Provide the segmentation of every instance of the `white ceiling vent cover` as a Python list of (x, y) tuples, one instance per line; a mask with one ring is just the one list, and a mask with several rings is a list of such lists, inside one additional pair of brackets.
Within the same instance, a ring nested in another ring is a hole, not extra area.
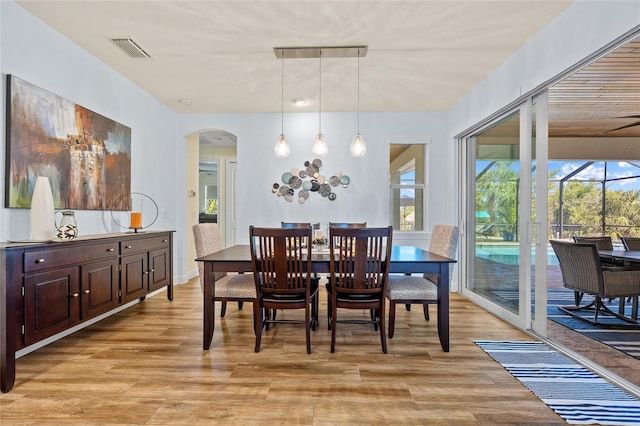
[(153, 58), (137, 41), (130, 37), (124, 38), (114, 38), (110, 40), (121, 49), (128, 55), (133, 58)]

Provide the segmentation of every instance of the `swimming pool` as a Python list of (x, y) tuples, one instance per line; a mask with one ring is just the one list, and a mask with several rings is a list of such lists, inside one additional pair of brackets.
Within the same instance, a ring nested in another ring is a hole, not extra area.
[[(502, 245), (480, 244), (476, 244), (476, 257), (480, 257), (486, 259), (501, 263), (514, 265), (520, 263), (519, 245)], [(549, 265), (559, 265), (558, 261), (552, 248), (548, 245), (547, 250), (547, 261)], [(532, 253), (532, 264), (534, 261), (535, 254)]]

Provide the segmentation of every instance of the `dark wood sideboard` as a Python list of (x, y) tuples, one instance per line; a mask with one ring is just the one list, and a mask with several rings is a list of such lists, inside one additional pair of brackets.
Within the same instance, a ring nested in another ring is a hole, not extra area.
[(83, 237), (67, 242), (53, 243), (0, 243), (0, 390), (7, 393), (15, 383), (16, 351), (27, 347), (137, 299), (143, 300), (147, 294), (167, 286), (167, 298), (173, 301), (173, 231), (152, 231), (154, 232), (108, 234)]

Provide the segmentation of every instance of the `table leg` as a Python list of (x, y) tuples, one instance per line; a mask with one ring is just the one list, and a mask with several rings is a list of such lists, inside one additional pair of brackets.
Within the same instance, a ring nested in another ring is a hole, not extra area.
[(438, 285), (437, 295), (438, 303), (437, 301), (438, 310), (437, 314), (438, 320), (438, 333), (442, 348), (443, 348), (444, 352), (449, 352), (449, 265), (443, 262), (440, 266), (440, 277)]
[(212, 265), (208, 262), (204, 262), (204, 272), (205, 276), (204, 278), (203, 301), (203, 350), (208, 350), (210, 347), (212, 342), (214, 331), (215, 307), (215, 302), (212, 300), (215, 293), (215, 284), (213, 280), (213, 271)]

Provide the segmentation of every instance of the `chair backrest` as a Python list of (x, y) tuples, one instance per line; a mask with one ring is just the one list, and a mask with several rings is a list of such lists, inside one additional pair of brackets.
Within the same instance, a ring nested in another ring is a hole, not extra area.
[(620, 238), (624, 246), (625, 250), (632, 251), (640, 251), (640, 238), (636, 237), (622, 237)]
[[(434, 225), (432, 231), (430, 243), (429, 247), (429, 251), (438, 255), (452, 259), (455, 259), (459, 237), (459, 230), (457, 226), (449, 225)], [(449, 279), (451, 280), (454, 264), (449, 264)]]
[(574, 236), (573, 238), (575, 243), (588, 243), (595, 244), (598, 250), (613, 250), (613, 245), (612, 238), (608, 236), (596, 236), (590, 237)]
[(367, 225), (366, 222), (329, 222), (329, 228), (333, 227), (338, 228), (366, 228)]
[(330, 262), (330, 280), (337, 293), (352, 293), (367, 294), (380, 293), (384, 296), (388, 275), (391, 254), (392, 238), (392, 227), (378, 228), (346, 228), (330, 227), (330, 258), (335, 261)]
[(309, 292), (311, 284), (311, 248), (312, 228), (258, 228), (250, 226), (250, 248), (252, 264), (258, 293), (285, 294), (299, 294), (303, 291)]
[[(220, 237), (219, 228), (217, 223), (200, 223), (192, 226), (193, 231), (196, 253), (197, 258), (222, 250), (222, 246)], [(198, 262), (199, 274), (201, 289), (202, 290), (204, 286), (204, 266), (203, 262)], [(214, 273), (214, 281), (226, 275), (224, 272)]]
[(311, 226), (312, 225), (308, 222), (281, 222), (281, 228), (306, 228)]
[(603, 278), (600, 260), (597, 247), (594, 243), (573, 243), (565, 241), (561, 241), (551, 240), (550, 243), (558, 259), (565, 287), (584, 293), (602, 295), (604, 290)]

